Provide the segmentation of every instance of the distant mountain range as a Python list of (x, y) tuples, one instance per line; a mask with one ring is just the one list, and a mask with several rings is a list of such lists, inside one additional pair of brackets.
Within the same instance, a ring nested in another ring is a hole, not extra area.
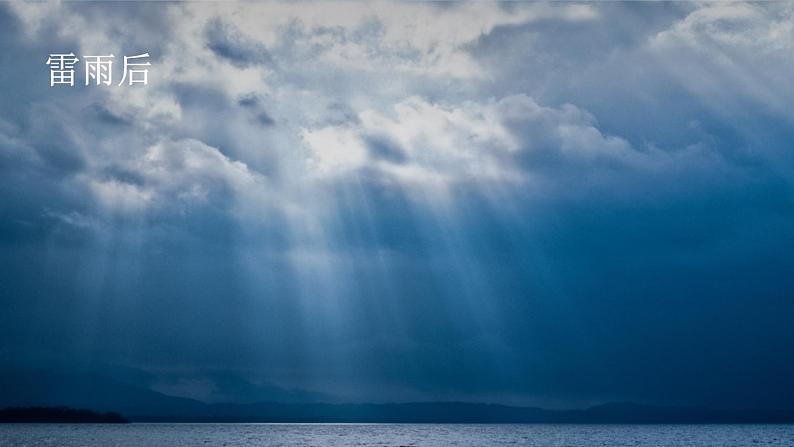
[(98, 413), (90, 410), (69, 408), (65, 407), (8, 407), (10, 408), (0, 409), (0, 423), (117, 423), (115, 424), (129, 422), (117, 413)]
[(33, 406), (64, 406), (88, 409), (99, 412), (116, 412), (133, 421), (184, 422), (377, 422), (410, 423), (794, 423), (794, 410), (733, 410), (692, 407), (661, 407), (627, 403), (612, 403), (581, 410), (548, 410), (540, 408), (457, 402), (436, 402), (369, 404), (314, 403), (299, 402), (291, 403), (266, 402), (239, 404), (209, 404), (191, 399), (170, 396), (150, 390), (124, 384), (98, 375), (37, 373), (0, 374), (0, 407)]

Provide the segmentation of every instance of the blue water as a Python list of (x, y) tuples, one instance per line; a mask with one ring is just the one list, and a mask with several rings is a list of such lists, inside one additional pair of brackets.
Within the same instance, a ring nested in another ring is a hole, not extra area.
[(109, 447), (266, 446), (540, 446), (548, 447), (609, 446), (684, 446), (688, 447), (717, 446), (794, 446), (794, 425), (563, 425), (541, 424), (511, 425), (351, 424), (128, 424), (124, 425), (36, 424), (26, 425), (0, 424), (0, 446)]

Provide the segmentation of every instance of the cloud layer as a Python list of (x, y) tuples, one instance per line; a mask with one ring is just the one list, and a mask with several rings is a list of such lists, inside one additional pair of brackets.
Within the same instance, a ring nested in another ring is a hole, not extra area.
[[(563, 4), (297, 3), (8, 4), (0, 6), (0, 88), (0, 256), (8, 267), (2, 274), (1, 351), (12, 365), (141, 373), (150, 387), (196, 397), (244, 400), (245, 390), (276, 385), (338, 395), (351, 400), (466, 399), (565, 406), (628, 399), (659, 403), (789, 406), (794, 392), (790, 318), (794, 203), (790, 51), (794, 43), (794, 11), (789, 4)], [(83, 54), (152, 54), (149, 86), (49, 88), (46, 55), (63, 50)]]

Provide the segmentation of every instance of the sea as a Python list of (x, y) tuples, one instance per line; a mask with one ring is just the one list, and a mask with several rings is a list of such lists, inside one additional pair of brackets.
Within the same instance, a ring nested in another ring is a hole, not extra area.
[(794, 425), (579, 425), (531, 424), (509, 425), (372, 424), (163, 424), (134, 423), (121, 425), (101, 424), (0, 424), (0, 446), (105, 447), (182, 447), (213, 446), (235, 447), (252, 446), (521, 446), (555, 447), (632, 446), (673, 447), (794, 446)]

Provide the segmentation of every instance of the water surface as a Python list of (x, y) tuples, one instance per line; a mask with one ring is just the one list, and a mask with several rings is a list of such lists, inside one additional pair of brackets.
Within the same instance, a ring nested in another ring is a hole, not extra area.
[(794, 446), (794, 425), (558, 425), (550, 424), (494, 425), (382, 424), (136, 424), (119, 425), (69, 424), (0, 424), (0, 446), (107, 447), (282, 446), (539, 446), (547, 447), (632, 446), (684, 446), (689, 447), (718, 446)]

